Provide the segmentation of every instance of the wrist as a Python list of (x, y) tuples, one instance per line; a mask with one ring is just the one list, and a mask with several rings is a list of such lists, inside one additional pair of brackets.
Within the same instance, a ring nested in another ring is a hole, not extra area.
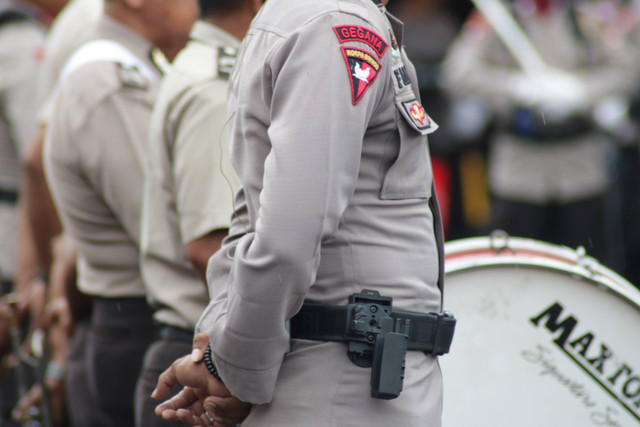
[(218, 371), (213, 361), (212, 354), (212, 350), (210, 345), (207, 345), (206, 350), (205, 348), (204, 356), (203, 360), (205, 365), (212, 376), (218, 380), (219, 382), (223, 383)]
[(57, 379), (64, 379), (66, 375), (66, 365), (52, 361), (50, 361), (47, 367), (45, 374), (45, 378), (48, 379), (54, 378)]

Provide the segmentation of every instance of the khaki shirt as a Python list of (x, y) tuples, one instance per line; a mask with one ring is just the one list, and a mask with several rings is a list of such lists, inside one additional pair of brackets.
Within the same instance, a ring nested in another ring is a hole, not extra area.
[(78, 286), (83, 292), (104, 297), (131, 297), (144, 295), (145, 291), (139, 270), (140, 211), (142, 202), (143, 166), (148, 137), (148, 126), (161, 75), (150, 60), (151, 46), (133, 31), (104, 15), (86, 40), (111, 40), (127, 50), (142, 64), (137, 68), (131, 68), (111, 59), (94, 61), (83, 65), (70, 72), (59, 86), (55, 101), (55, 111), (49, 124), (45, 146), (45, 168), (48, 181), (65, 229), (74, 240), (79, 253)]
[(192, 39), (177, 57), (162, 83), (152, 116), (149, 143), (149, 157), (146, 165), (144, 200), (142, 215), (142, 271), (157, 321), (192, 330), (209, 299), (205, 285), (193, 269), (185, 250), (186, 244), (214, 230), (229, 227), (233, 210), (233, 195), (239, 186), (238, 179), (231, 165), (228, 150), (226, 99), (229, 72), (240, 42), (229, 34), (216, 27), (201, 21), (195, 24), (191, 35)]
[[(499, 125), (491, 139), (488, 168), (491, 191), (496, 195), (513, 200), (534, 203), (570, 202), (603, 194), (609, 187), (609, 139), (596, 129), (563, 138), (541, 141), (532, 138), (517, 136), (503, 127), (519, 104), (509, 84), (513, 76), (522, 71), (495, 33), (487, 26), (483, 28), (470, 24), (452, 45), (442, 73), (446, 85), (454, 95), (475, 97), (485, 102), (496, 115)], [(622, 39), (617, 43), (610, 43), (610, 34), (597, 30), (603, 26), (591, 25), (584, 33), (586, 41), (579, 38), (567, 11), (563, 9), (544, 17), (531, 13), (516, 14), (530, 41), (548, 65), (574, 74), (585, 85), (586, 99), (583, 108), (588, 116), (600, 101), (608, 97), (625, 96), (635, 93), (637, 74), (633, 59), (637, 56)]]
[(37, 107), (36, 78), (41, 65), (41, 61), (44, 45), (44, 29), (37, 21), (26, 18), (22, 20), (13, 20), (0, 24), (0, 280), (11, 280), (15, 273), (17, 239), (17, 195), (20, 185), (22, 155), (33, 136), (35, 128), (35, 118)]
[(210, 332), (215, 362), (227, 387), (242, 400), (271, 404), (255, 406), (243, 425), (303, 425), (310, 422), (318, 426), (372, 425), (439, 426), (442, 401), (440, 371), (435, 357), (412, 351), (407, 353), (404, 389), (400, 398), (385, 403), (370, 397), (370, 370), (357, 367), (347, 359), (346, 344), (293, 340), (288, 354), (289, 337), (284, 322), (295, 314), (304, 302), (347, 305), (349, 295), (367, 288), (392, 297), (395, 308), (424, 312), (439, 311), (442, 297), (438, 288), (439, 259), (434, 216), (430, 208), (432, 175), (426, 135), (437, 128), (418, 103), (415, 71), (402, 50), (402, 24), (390, 21), (371, 0), (269, 0), (255, 19), (240, 52), (229, 96), (231, 158), (243, 185), (229, 238), (209, 263), (208, 277), (214, 299), (198, 326)]

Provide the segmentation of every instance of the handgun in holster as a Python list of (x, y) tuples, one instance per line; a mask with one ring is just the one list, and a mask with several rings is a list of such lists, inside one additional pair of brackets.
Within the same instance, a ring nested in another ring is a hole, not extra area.
[(329, 306), (317, 304), (304, 304), (301, 310), (290, 322), (291, 338), (311, 339), (329, 341), (346, 341), (348, 345), (348, 357), (356, 365), (362, 367), (371, 367), (371, 396), (380, 399), (392, 399), (398, 397), (402, 389), (405, 367), (406, 350), (418, 350), (437, 355), (448, 353), (453, 337), (456, 321), (451, 313), (421, 313), (406, 311), (392, 310), (392, 298), (384, 296), (373, 290), (363, 290), (362, 292), (351, 295), (347, 306)]

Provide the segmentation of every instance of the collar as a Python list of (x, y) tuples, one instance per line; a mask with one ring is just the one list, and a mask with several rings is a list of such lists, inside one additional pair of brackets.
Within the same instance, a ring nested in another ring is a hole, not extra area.
[(220, 28), (202, 20), (196, 21), (190, 34), (191, 39), (210, 45), (216, 46), (221, 45), (236, 48), (240, 47), (240, 40)]
[(95, 29), (92, 34), (98, 38), (104, 38), (112, 40), (127, 48), (132, 53), (142, 61), (155, 69), (155, 65), (151, 59), (151, 54), (152, 48), (151, 44), (134, 31), (120, 22), (105, 14), (103, 14), (98, 20), (95, 25)]

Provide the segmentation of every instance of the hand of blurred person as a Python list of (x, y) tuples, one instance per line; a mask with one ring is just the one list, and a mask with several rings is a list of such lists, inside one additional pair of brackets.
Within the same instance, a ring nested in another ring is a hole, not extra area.
[(152, 398), (159, 399), (166, 397), (173, 388), (179, 384), (185, 386), (182, 391), (172, 398), (156, 407), (156, 414), (171, 422), (184, 424), (190, 426), (223, 426), (237, 424), (247, 416), (251, 409), (251, 405), (241, 401), (231, 395), (227, 388), (209, 372), (203, 361), (204, 352), (209, 340), (207, 333), (202, 333), (194, 336), (194, 347), (192, 353), (177, 360), (164, 372), (159, 377), (157, 387), (152, 394)]
[[(51, 421), (54, 427), (62, 427), (66, 425), (67, 417), (67, 406), (65, 390), (65, 379), (56, 375), (51, 375), (46, 378), (45, 382), (47, 390), (47, 399), (49, 400)], [(41, 410), (35, 408), (41, 408), (43, 396), (41, 384), (36, 384), (20, 399), (12, 411), (11, 416), (16, 422), (23, 423), (27, 423), (32, 417), (34, 413), (41, 413)]]
[(5, 355), (11, 351), (11, 330), (12, 324), (15, 320), (15, 315), (13, 310), (9, 303), (4, 299), (0, 299), (0, 357)]
[(544, 114), (546, 120), (553, 122), (566, 119), (574, 115), (587, 112), (588, 107), (586, 88), (577, 76), (555, 68), (548, 68), (545, 72), (535, 75), (523, 72), (515, 74), (511, 79), (509, 83), (510, 92), (514, 100), (521, 105), (534, 109)]

